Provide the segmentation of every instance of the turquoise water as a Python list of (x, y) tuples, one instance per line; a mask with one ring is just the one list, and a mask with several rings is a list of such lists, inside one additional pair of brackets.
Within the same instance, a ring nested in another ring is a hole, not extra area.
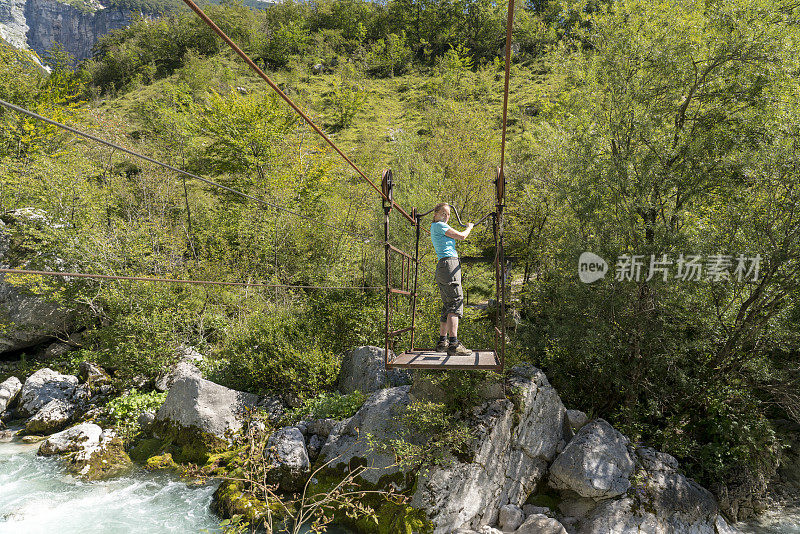
[(208, 509), (216, 484), (191, 487), (167, 475), (138, 472), (132, 475), (104, 482), (83, 482), (67, 475), (57, 459), (36, 457), (37, 444), (30, 445), (17, 442), (0, 443), (0, 534), (85, 534), (92, 533), (115, 534), (131, 533), (144, 534), (178, 533), (219, 532), (219, 519)]
[[(14, 441), (0, 443), (0, 534), (115, 534), (220, 533), (219, 520), (209, 509), (216, 483), (193, 487), (168, 474), (150, 473), (140, 469), (128, 476), (101, 482), (84, 482), (67, 474), (59, 459), (35, 456), (39, 445)], [(327, 534), (349, 534), (348, 530), (330, 526)]]
[(800, 534), (800, 507), (779, 512), (767, 512), (755, 520), (741, 523), (734, 525), (747, 534)]

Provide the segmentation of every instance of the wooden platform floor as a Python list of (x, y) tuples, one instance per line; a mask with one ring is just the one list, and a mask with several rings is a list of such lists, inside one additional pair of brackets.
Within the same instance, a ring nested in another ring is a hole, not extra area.
[(484, 350), (474, 351), (471, 356), (450, 356), (444, 352), (437, 352), (433, 350), (416, 350), (398, 354), (394, 360), (388, 364), (388, 368), (447, 369), (471, 369), (500, 370), (501, 366), (494, 351)]

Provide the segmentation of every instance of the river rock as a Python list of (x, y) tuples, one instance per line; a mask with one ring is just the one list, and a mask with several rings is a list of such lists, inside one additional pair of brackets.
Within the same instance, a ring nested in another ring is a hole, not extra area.
[(85, 361), (80, 364), (78, 377), (89, 387), (90, 391), (99, 391), (102, 386), (111, 385), (112, 380), (109, 374), (100, 366), (91, 362)]
[(72, 375), (64, 375), (48, 368), (44, 368), (37, 371), (26, 380), (22, 388), (19, 399), (19, 403), (16, 410), (18, 416), (25, 418), (35, 415), (40, 409), (52, 400), (60, 400), (72, 403), (76, 398), (85, 396), (85, 391), (78, 389), (78, 378)]
[(500, 507), (498, 523), (501, 530), (505, 532), (512, 532), (518, 529), (523, 523), (525, 519), (525, 515), (521, 508), (517, 506), (508, 504)]
[(52, 435), (41, 443), (38, 454), (42, 456), (63, 455), (66, 461), (68, 470), (77, 476), (87, 480), (101, 480), (117, 476), (126, 472), (132, 467), (132, 463), (125, 451), (121, 440), (116, 435), (112, 429), (103, 430), (97, 425), (90, 423), (85, 423)]
[(386, 372), (384, 358), (384, 349), (372, 346), (360, 346), (344, 354), (337, 384), (339, 391), (345, 394), (353, 392), (357, 390), (363, 393), (370, 393), (388, 387), (394, 387), (410, 384), (410, 375), (406, 370), (392, 369)]
[(99, 444), (102, 429), (98, 425), (91, 423), (84, 423), (52, 435), (43, 441), (38, 451), (39, 456), (48, 456), (72, 452), (76, 452), (86, 446), (90, 447)]
[(631, 485), (629, 479), (634, 470), (635, 462), (628, 448), (629, 440), (603, 419), (596, 419), (582, 427), (550, 467), (549, 485), (555, 489), (572, 491), (583, 497), (601, 499), (619, 496), (627, 492)]
[(302, 433), (295, 426), (281, 428), (272, 434), (268, 440), (265, 455), (271, 467), (267, 474), (267, 482), (279, 484), (284, 491), (297, 491), (302, 489), (310, 473), (310, 462)]
[(542, 514), (534, 514), (526, 518), (514, 534), (567, 534), (565, 527), (557, 520)]
[(227, 388), (210, 381), (194, 376), (178, 378), (171, 387), (163, 404), (156, 413), (156, 423), (166, 423), (179, 429), (199, 431), (221, 440), (228, 440), (232, 434), (240, 430), (247, 411), (255, 406), (259, 399), (256, 395)]
[(0, 415), (7, 410), (13, 409), (18, 398), (22, 388), (22, 384), (18, 378), (13, 376), (0, 383)]
[(471, 424), (475, 437), (475, 454), (471, 462), (455, 462), (449, 467), (434, 467), (418, 476), (417, 489), (412, 498), (412, 507), (425, 509), (434, 525), (434, 534), (446, 534), (457, 528), (478, 529), (485, 525), (497, 524), (500, 507), (509, 503), (519, 508), (547, 474), (547, 465), (555, 458), (558, 444), (566, 434), (566, 410), (556, 392), (542, 372), (531, 366), (520, 366), (511, 370), (509, 381), (510, 390), (515, 392), (514, 401), (502, 400), (491, 401), (483, 405), (483, 411)]
[(75, 405), (60, 399), (54, 399), (41, 408), (34, 416), (27, 420), (24, 431), (28, 434), (50, 434), (62, 430), (70, 421), (74, 415), (76, 410)]

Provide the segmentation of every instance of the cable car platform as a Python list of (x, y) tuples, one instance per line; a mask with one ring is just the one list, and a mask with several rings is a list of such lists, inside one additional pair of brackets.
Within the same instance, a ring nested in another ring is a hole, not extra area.
[(386, 363), (387, 368), (435, 369), (490, 370), (502, 370), (502, 366), (495, 351), (487, 350), (475, 350), (471, 356), (451, 356), (444, 352), (437, 352), (433, 350), (424, 350), (416, 349), (399, 354), (390, 362)]

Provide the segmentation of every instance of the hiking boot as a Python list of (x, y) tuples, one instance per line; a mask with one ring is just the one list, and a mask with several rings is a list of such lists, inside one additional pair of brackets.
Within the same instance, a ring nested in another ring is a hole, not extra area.
[(449, 343), (446, 339), (438, 342), (436, 346), (435, 352), (447, 352), (449, 347)]
[(450, 344), (447, 351), (449, 356), (469, 356), (473, 354), (473, 352), (467, 348), (459, 341), (456, 345)]

